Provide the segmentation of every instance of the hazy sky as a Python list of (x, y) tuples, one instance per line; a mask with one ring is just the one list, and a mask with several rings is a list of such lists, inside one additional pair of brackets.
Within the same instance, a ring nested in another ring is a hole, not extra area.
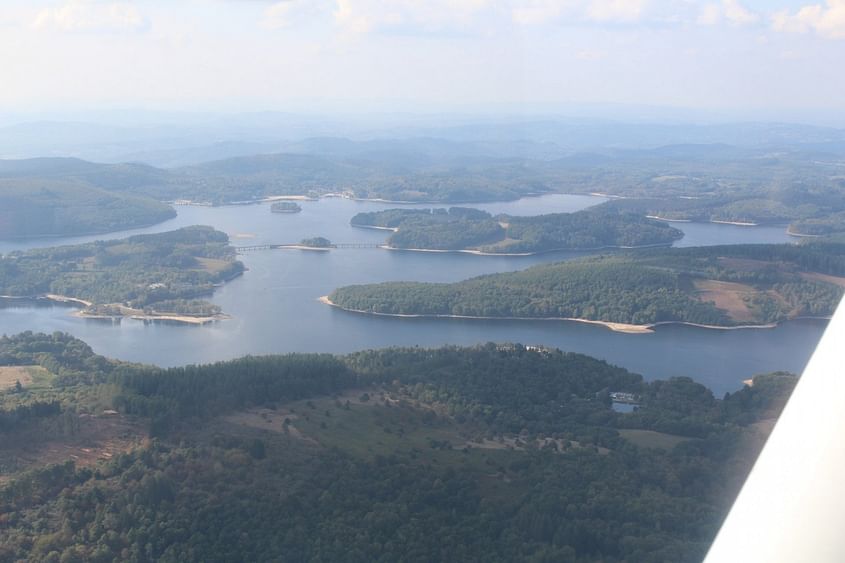
[(124, 106), (164, 109), (233, 110), (408, 109), (525, 107), (558, 108), (574, 103), (633, 104), (713, 109), (765, 110), (806, 108), (845, 113), (845, 0), (711, 0), (288, 0), (280, 1), (244, 0), (1, 0), (0, 5), (0, 106), (5, 112), (69, 107)]

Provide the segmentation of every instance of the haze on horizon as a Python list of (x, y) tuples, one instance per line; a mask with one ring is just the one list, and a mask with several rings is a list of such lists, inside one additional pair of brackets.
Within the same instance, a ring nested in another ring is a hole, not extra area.
[(354, 112), (574, 113), (622, 113), (634, 118), (656, 108), (669, 108), (663, 114), (735, 119), (765, 119), (845, 126), (845, 77), (840, 68), (845, 56), (845, 0), (716, 0), (710, 1), (676, 0), (390, 0), (187, 0), (183, 2), (87, 0), (7, 0), (0, 8), (0, 66), (3, 70), (0, 114), (29, 116), (122, 110), (220, 112), (284, 111), (313, 113)]

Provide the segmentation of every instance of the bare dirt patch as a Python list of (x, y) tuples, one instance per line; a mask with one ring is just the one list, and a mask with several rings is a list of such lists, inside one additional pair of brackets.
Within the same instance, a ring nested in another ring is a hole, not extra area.
[[(77, 467), (93, 466), (100, 461), (108, 460), (121, 453), (127, 452), (141, 445), (147, 437), (142, 424), (130, 418), (115, 414), (98, 416), (80, 415), (78, 429), (70, 435), (57, 439), (43, 441), (22, 439), (0, 443), (0, 466), (13, 467), (15, 472), (36, 466), (40, 467), (73, 459)], [(0, 474), (0, 484), (11, 476)]]
[(753, 287), (744, 284), (711, 280), (697, 280), (693, 283), (697, 291), (697, 297), (702, 302), (713, 301), (718, 308), (725, 310), (734, 321), (754, 321), (754, 313), (746, 303), (745, 298), (749, 297), (757, 292)]
[(640, 447), (651, 448), (659, 448), (668, 450), (680, 443), (691, 440), (691, 438), (653, 431), (636, 429), (624, 429), (619, 431), (620, 436), (634, 444)]
[[(286, 433), (295, 438), (314, 443), (317, 443), (314, 440), (306, 436), (294, 426), (293, 422), (298, 419), (298, 415), (286, 409), (282, 408), (275, 410), (261, 407), (257, 407), (226, 416), (224, 420), (233, 424), (282, 434)], [(284, 424), (287, 419), (288, 424)]]
[(0, 390), (10, 389), (16, 385), (16, 382), (20, 381), (21, 385), (26, 387), (32, 383), (32, 375), (29, 366), (2, 366), (0, 369)]

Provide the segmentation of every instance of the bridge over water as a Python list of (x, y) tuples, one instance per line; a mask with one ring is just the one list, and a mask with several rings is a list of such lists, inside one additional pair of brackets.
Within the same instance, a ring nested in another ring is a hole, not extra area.
[(378, 248), (384, 245), (379, 243), (359, 243), (353, 242), (351, 243), (334, 243), (326, 247), (309, 247), (299, 244), (292, 243), (288, 244), (265, 244), (257, 245), (235, 246), (236, 252), (245, 252), (282, 249), (312, 249), (316, 250), (341, 249), (363, 249)]

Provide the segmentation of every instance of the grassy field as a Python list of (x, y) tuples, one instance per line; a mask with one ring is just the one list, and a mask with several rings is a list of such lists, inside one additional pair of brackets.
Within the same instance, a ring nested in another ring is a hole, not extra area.
[(205, 271), (211, 274), (218, 274), (226, 269), (230, 266), (230, 262), (225, 260), (200, 257), (196, 257), (197, 262), (201, 265), (201, 271)]
[(746, 301), (758, 291), (749, 285), (737, 283), (712, 280), (696, 280), (694, 284), (698, 299), (704, 302), (711, 301), (719, 308), (725, 310), (734, 321), (753, 321), (754, 317), (753, 311), (748, 306)]
[(690, 440), (690, 438), (664, 433), (647, 430), (629, 429), (623, 429), (618, 432), (623, 438), (640, 447), (647, 448), (658, 448), (668, 450), (680, 443)]
[(13, 388), (19, 380), (23, 388), (30, 390), (50, 386), (52, 375), (44, 368), (40, 366), (0, 366), (0, 391)]

